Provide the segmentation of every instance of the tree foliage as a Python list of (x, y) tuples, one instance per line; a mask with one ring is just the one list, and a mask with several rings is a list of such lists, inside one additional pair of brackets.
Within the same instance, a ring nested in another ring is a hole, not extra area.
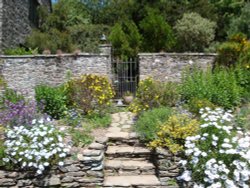
[(142, 31), (143, 39), (143, 50), (145, 51), (154, 52), (158, 52), (162, 50), (169, 50), (174, 46), (175, 42), (174, 36), (171, 28), (169, 24), (165, 21), (163, 17), (157, 14), (152, 10), (149, 9), (148, 14), (140, 23), (140, 27)]
[(177, 21), (177, 22), (174, 28), (175, 29), (178, 42), (178, 49), (181, 51), (203, 51), (205, 47), (209, 45), (213, 40), (215, 36), (215, 29), (216, 25), (215, 22), (213, 22), (207, 19), (203, 18), (197, 13), (186, 13), (188, 14), (184, 14), (183, 18)]
[(141, 42), (141, 36), (139, 32), (137, 27), (134, 22), (127, 20), (126, 21), (119, 23), (115, 24), (111, 31), (109, 38), (112, 43), (114, 50), (114, 54), (115, 56), (119, 56), (123, 58), (126, 58), (135, 57), (139, 51), (140, 46)]

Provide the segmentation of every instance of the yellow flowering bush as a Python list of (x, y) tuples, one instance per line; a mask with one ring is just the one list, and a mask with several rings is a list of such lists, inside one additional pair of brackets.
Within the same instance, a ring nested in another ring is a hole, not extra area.
[(221, 44), (218, 49), (218, 53), (217, 62), (221, 65), (229, 66), (234, 65), (236, 64), (239, 58), (245, 50), (249, 43), (246, 36), (244, 34), (240, 33), (233, 35), (229, 38), (229, 40)]
[(153, 148), (160, 147), (164, 147), (168, 148), (171, 152), (176, 153), (183, 150), (183, 147), (185, 142), (185, 138), (189, 136), (195, 135), (197, 132), (199, 127), (199, 123), (198, 121), (194, 119), (190, 119), (188, 116), (184, 115), (173, 115), (169, 117), (169, 119), (162, 126), (161, 124), (160, 130), (157, 134), (158, 138), (149, 143), (149, 146)]
[(131, 111), (135, 113), (140, 113), (149, 109), (150, 109), (161, 106), (174, 106), (179, 98), (178, 89), (177, 91), (176, 83), (169, 82), (165, 83), (154, 80), (152, 78), (148, 78), (144, 80), (142, 80), (139, 84), (139, 86), (136, 93), (136, 97), (134, 101), (130, 104), (129, 109)]
[(69, 81), (66, 85), (66, 87), (68, 91), (69, 100), (71, 105), (82, 110), (86, 114), (90, 115), (94, 113), (96, 113), (101, 114), (107, 106), (110, 106), (111, 104), (110, 100), (114, 97), (114, 92), (112, 87), (107, 77), (98, 75), (90, 74), (86, 74), (88, 75), (83, 75), (79, 78), (76, 78)]

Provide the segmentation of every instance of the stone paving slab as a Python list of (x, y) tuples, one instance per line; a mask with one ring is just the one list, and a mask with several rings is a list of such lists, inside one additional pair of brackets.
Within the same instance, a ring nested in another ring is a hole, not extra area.
[(125, 146), (109, 146), (106, 152), (106, 154), (112, 155), (113, 154), (118, 154), (122, 155), (123, 154), (138, 154), (136, 155), (145, 154), (150, 154), (151, 151), (149, 149), (141, 147)]
[(123, 168), (127, 169), (125, 168), (135, 167), (137, 170), (138, 168), (145, 169), (154, 169), (154, 165), (153, 164), (146, 161), (133, 161), (117, 160), (113, 159), (115, 160), (107, 160), (105, 163), (105, 168), (109, 169), (111, 168), (120, 169), (118, 168)]
[(109, 140), (124, 140), (125, 138), (125, 140), (129, 139), (129, 133), (127, 132), (109, 132), (106, 134), (106, 138), (107, 136)]
[(141, 175), (137, 176), (108, 176), (104, 178), (104, 186), (114, 186), (112, 187), (118, 186), (122, 187), (135, 186), (156, 186), (160, 185), (160, 183), (158, 179), (155, 175)]

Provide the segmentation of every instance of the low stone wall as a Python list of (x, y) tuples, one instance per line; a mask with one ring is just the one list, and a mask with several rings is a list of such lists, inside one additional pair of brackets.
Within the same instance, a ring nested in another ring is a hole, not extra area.
[(151, 77), (157, 80), (164, 81), (180, 81), (181, 77), (182, 70), (186, 68), (188, 66), (195, 64), (199, 66), (200, 67), (205, 68), (212, 65), (215, 62), (216, 54), (191, 53), (140, 53), (139, 56), (139, 61), (140, 79), (142, 80), (148, 77)]
[(20, 56), (0, 56), (0, 73), (4, 78), (10, 88), (23, 92), (26, 96), (34, 96), (34, 89), (37, 85), (41, 84), (45, 84), (55, 86), (65, 82), (68, 74), (71, 74), (74, 78), (82, 74), (91, 74), (91, 73), (103, 75), (110, 77), (111, 71), (110, 56), (105, 54), (81, 54), (76, 56), (72, 55), (67, 55), (65, 54), (61, 56), (53, 55)]
[(180, 157), (173, 155), (172, 153), (165, 149), (159, 148), (157, 148), (154, 153), (154, 155), (156, 170), (157, 175), (160, 181), (162, 186), (166, 186), (169, 188), (176, 188), (180, 187), (176, 184), (176, 177), (180, 176), (180, 171), (181, 173), (179, 162), (181, 160)]
[(104, 178), (103, 169), (104, 153), (106, 142), (102, 140), (98, 141), (98, 139), (96, 142), (91, 144), (88, 148), (84, 150), (81, 154), (73, 155), (65, 160), (65, 164), (63, 167), (59, 167), (53, 168), (49, 171), (48, 171), (43, 175), (39, 176), (35, 176), (33, 172), (29, 172), (25, 171), (21, 172), (15, 171), (6, 171), (0, 170), (0, 187), (30, 187), (28, 188), (37, 187), (62, 187), (71, 188), (76, 187), (89, 188), (93, 187), (102, 186)]

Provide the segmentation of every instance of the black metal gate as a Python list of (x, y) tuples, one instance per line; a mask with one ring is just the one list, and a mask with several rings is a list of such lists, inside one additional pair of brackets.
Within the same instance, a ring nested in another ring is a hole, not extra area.
[(112, 60), (112, 65), (113, 81), (113, 85), (115, 89), (116, 93), (116, 98), (122, 98), (125, 94), (129, 92), (133, 94), (135, 96), (136, 91), (139, 79), (139, 72), (138, 59), (136, 59), (122, 60), (117, 58)]

